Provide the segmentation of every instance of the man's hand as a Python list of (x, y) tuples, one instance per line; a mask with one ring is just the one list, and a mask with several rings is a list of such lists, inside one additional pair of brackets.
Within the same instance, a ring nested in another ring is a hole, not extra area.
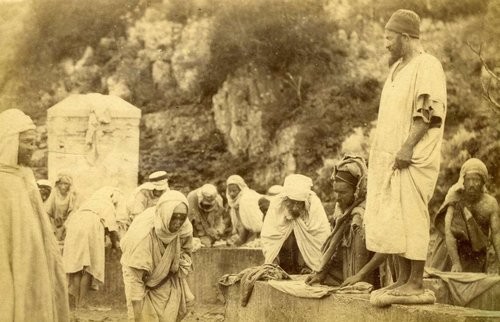
[(341, 285), (341, 287), (347, 286), (349, 285), (353, 285), (363, 280), (363, 277), (361, 275), (357, 274), (347, 278)]
[(219, 240), (220, 238), (219, 234), (216, 229), (212, 228), (208, 228), (206, 231), (207, 235), (208, 235), (212, 238), (216, 240)]
[(317, 272), (319, 273), (314, 273), (310, 275), (306, 278), (305, 282), (307, 285), (311, 285), (315, 283), (320, 283), (321, 285), (324, 281), (326, 277), (326, 274), (321, 272)]
[(463, 270), (463, 269), (460, 263), (455, 263), (457, 264), (453, 264), (451, 268), (451, 272), (462, 272)]
[(403, 145), (399, 151), (396, 155), (394, 167), (394, 169), (404, 169), (410, 166), (411, 164), (411, 160), (413, 153), (413, 149), (407, 145)]

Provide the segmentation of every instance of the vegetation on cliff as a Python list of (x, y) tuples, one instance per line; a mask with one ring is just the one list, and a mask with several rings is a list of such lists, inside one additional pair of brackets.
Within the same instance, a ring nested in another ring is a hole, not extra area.
[[(44, 123), (45, 110), (71, 93), (96, 92), (121, 96), (151, 115), (167, 111), (175, 116), (203, 117), (196, 140), (190, 139), (189, 133), (169, 130), (169, 124), (154, 128), (143, 126), (141, 137), (141, 179), (153, 169), (163, 168), (174, 173), (174, 182), (194, 188), (206, 181), (219, 181), (233, 173), (239, 173), (260, 190), (279, 182), (292, 170), (312, 176), (323, 201), (331, 200), (329, 174), (333, 161), (345, 152), (356, 150), (366, 155), (381, 88), (387, 69), (382, 37), (384, 22), (394, 10), (402, 7), (415, 10), (422, 16), (422, 40), (425, 48), (443, 62), (448, 82), (448, 113), (442, 170), (435, 199), (439, 203), (448, 187), (456, 180), (461, 163), (468, 157), (477, 157), (485, 161), (493, 178), (491, 189), (497, 191), (500, 181), (499, 111), (482, 98), (485, 67), (467, 44), (481, 49), (482, 58), (492, 69), (499, 64), (500, 0), (455, 0), (400, 0), (246, 1), (119, 0), (99, 1), (32, 0), (28, 2), (2, 4), (0, 27), (8, 35), (1, 40), (7, 50), (0, 54), (0, 103), (2, 108), (17, 106)], [(260, 115), (258, 126), (249, 127), (244, 117)], [(279, 137), (284, 133), (294, 133), (287, 147)], [(229, 118), (241, 104), (246, 106), (236, 119)], [(490, 89), (498, 97), (497, 83)], [(17, 27), (13, 22), (23, 21), (23, 28)], [(173, 133), (179, 137), (169, 141)], [(166, 143), (158, 145), (158, 137)], [(289, 147), (289, 154), (282, 151)]]

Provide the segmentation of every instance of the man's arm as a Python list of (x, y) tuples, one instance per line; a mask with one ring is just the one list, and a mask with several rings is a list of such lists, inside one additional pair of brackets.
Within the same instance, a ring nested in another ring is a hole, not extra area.
[(457, 244), (456, 240), (452, 233), (451, 228), (454, 211), (454, 207), (450, 205), (447, 209), (445, 217), (445, 240), (448, 253), (452, 262), (452, 267), (451, 272), (460, 272), (463, 270), (461, 265), (460, 258), (458, 253)]
[(366, 263), (360, 271), (356, 274), (348, 278), (343, 282), (341, 286), (352, 285), (358, 282), (362, 281), (372, 272), (384, 262), (388, 256), (388, 254), (379, 253), (375, 253), (368, 263)]
[(490, 217), (491, 233), (493, 245), (497, 256), (498, 263), (500, 263), (500, 219), (499, 208), (498, 204), (495, 199), (494, 202), (494, 208), (492, 212)]
[(414, 148), (417, 144), (422, 138), (430, 127), (430, 123), (426, 123), (422, 118), (419, 117), (414, 119), (414, 121), (410, 129), (410, 132), (408, 137), (398, 153), (397, 152), (394, 168), (401, 169), (407, 168), (411, 164), (411, 160), (413, 153)]

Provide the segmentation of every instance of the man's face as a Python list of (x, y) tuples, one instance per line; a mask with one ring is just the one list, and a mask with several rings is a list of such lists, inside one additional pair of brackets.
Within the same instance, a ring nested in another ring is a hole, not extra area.
[(235, 184), (229, 184), (227, 188), (229, 196), (230, 197), (233, 199), (237, 197), (240, 191), (240, 188)]
[(170, 220), (169, 226), (168, 228), (170, 232), (177, 232), (181, 227), (185, 221), (187, 217), (187, 212), (188, 210), (186, 205), (184, 204), (180, 204), (175, 208), (174, 208), (172, 216)]
[(154, 189), (152, 192), (153, 196), (156, 198), (162, 197), (161, 196), (164, 192), (164, 190), (160, 190)]
[(477, 200), (481, 195), (483, 190), (484, 182), (482, 178), (479, 174), (473, 173), (469, 174), (464, 175), (464, 187), (465, 193), (467, 198), (471, 200)]
[(46, 186), (40, 186), (39, 189), (42, 200), (43, 201), (47, 200), (51, 192), (51, 188)]
[(337, 196), (337, 202), (341, 209), (344, 211), (353, 204), (354, 200), (354, 198), (355, 188), (351, 185), (345, 182), (341, 181), (336, 181), (333, 186), (334, 191)]
[(389, 52), (390, 53), (389, 64), (391, 66), (399, 59), (403, 56), (404, 52), (403, 47), (402, 35), (399, 34), (392, 31), (386, 30), (385, 29), (384, 36), (384, 45)]
[(203, 196), (203, 198), (201, 202), (200, 203), (201, 208), (204, 209), (209, 209), (213, 207), (215, 203), (216, 199), (216, 197), (214, 196)]
[(57, 183), (58, 190), (59, 190), (61, 194), (65, 194), (69, 191), (70, 187), (70, 184), (65, 182), (61, 182)]
[(35, 130), (29, 130), (20, 133), (19, 136), (18, 160), (18, 164), (24, 166), (30, 166), (33, 153), (36, 149), (36, 139), (37, 135)]
[(300, 201), (289, 199), (284, 200), (285, 206), (292, 217), (297, 218), (306, 213), (306, 208), (305, 203), (304, 201)]

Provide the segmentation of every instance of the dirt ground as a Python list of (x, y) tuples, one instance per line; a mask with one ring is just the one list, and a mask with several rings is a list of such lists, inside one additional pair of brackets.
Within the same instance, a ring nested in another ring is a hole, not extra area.
[[(122, 309), (99, 307), (90, 307), (86, 309), (75, 310), (71, 312), (71, 322), (98, 322), (103, 321), (110, 322), (127, 321), (127, 316), (126, 309)], [(196, 304), (190, 308), (190, 311), (187, 316), (183, 319), (183, 322), (193, 322), (198, 321), (205, 322), (219, 322), (224, 320), (224, 306), (221, 304), (216, 305), (202, 304)]]

